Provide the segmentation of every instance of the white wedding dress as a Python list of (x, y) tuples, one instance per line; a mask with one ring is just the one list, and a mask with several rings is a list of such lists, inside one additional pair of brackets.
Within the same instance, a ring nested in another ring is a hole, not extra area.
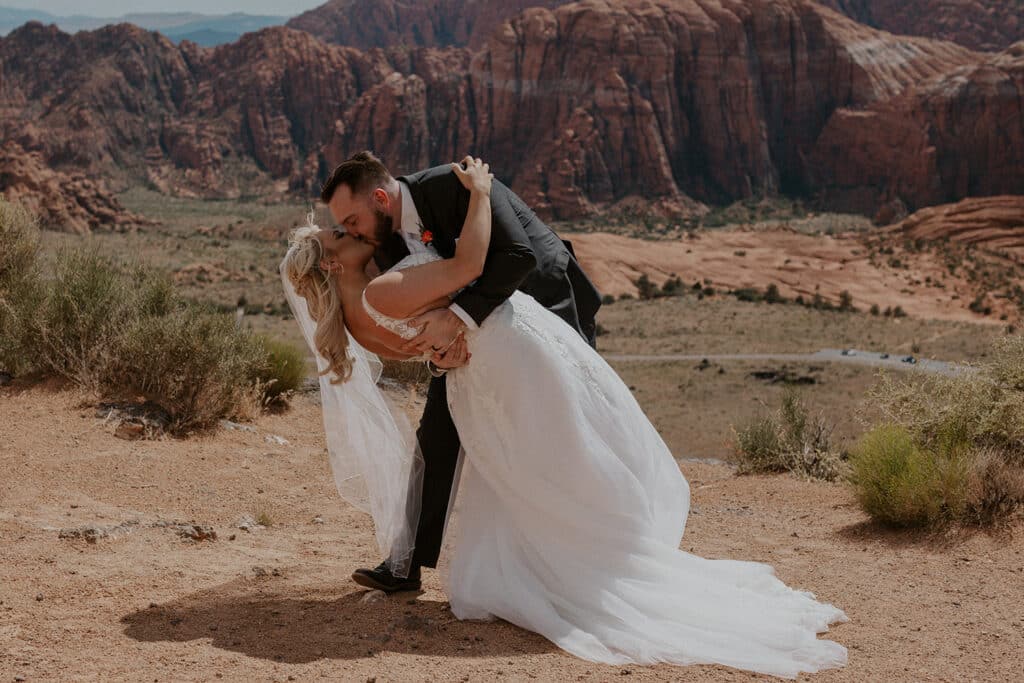
[[(584, 659), (612, 664), (668, 662), (678, 664), (713, 663), (784, 677), (845, 665), (848, 653), (842, 645), (815, 637), (832, 623), (847, 620), (842, 610), (783, 584), (768, 564), (731, 560), (710, 560), (679, 550), (689, 507), (689, 487), (674, 458), (617, 373), (567, 324), (524, 293), (518, 291), (487, 318), (477, 331), (466, 333), (472, 362), (447, 374), (448, 403), (465, 451), (457, 495), (458, 520), (446, 545), (451, 549), (444, 581), (454, 615), (461, 619), (501, 618), (542, 635), (565, 650)], [(369, 314), (379, 324), (407, 339), (417, 331), (373, 309), (363, 298)], [(407, 257), (393, 268), (406, 268), (440, 257), (427, 253)]]

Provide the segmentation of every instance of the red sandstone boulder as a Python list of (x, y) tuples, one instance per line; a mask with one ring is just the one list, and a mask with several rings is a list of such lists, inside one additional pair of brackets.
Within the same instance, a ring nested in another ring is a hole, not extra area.
[(108, 190), (103, 182), (92, 179), (81, 173), (68, 174), (52, 170), (44, 164), (39, 154), (26, 152), (17, 143), (9, 142), (0, 147), (0, 192), (8, 201), (20, 203), (39, 217), (44, 227), (85, 235), (98, 227), (128, 230), (151, 222), (126, 210)]

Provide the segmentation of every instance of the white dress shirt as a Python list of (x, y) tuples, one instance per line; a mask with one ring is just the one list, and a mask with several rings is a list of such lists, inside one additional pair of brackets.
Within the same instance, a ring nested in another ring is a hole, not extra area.
[[(437, 254), (436, 249), (431, 245), (424, 244), (421, 239), (423, 225), (408, 188), (405, 183), (399, 182), (402, 206), (401, 219), (401, 232), (403, 239), (411, 254), (417, 254), (427, 252)], [(463, 321), (469, 329), (474, 330), (478, 328), (476, 322), (457, 304), (452, 303), (448, 308)]]

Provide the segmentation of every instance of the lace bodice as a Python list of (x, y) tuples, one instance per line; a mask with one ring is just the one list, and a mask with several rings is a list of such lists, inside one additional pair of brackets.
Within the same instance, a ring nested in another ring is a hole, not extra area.
[[(387, 316), (377, 310), (368, 302), (364, 291), (362, 298), (363, 306), (369, 316), (378, 325), (405, 339), (411, 339), (417, 336), (419, 330), (407, 324), (408, 318), (398, 319)], [(390, 268), (387, 272), (394, 270), (399, 270), (443, 259), (440, 255), (433, 252), (423, 252), (407, 256)]]

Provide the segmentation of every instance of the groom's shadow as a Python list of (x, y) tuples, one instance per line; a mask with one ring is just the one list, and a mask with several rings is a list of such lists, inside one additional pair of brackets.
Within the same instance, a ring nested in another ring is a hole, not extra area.
[(340, 595), (322, 590), (279, 585), (274, 582), (239, 579), (229, 583), (131, 613), (121, 619), (127, 636), (143, 642), (209, 640), (214, 647), (277, 662), (304, 663), (322, 659), (352, 659), (368, 657), (383, 651), (423, 655), (482, 657), (544, 653), (556, 649), (548, 640), (503, 621), (483, 622), (458, 621), (445, 603), (417, 598), (416, 593), (401, 593), (373, 602), (362, 602), (366, 593), (360, 589)]

